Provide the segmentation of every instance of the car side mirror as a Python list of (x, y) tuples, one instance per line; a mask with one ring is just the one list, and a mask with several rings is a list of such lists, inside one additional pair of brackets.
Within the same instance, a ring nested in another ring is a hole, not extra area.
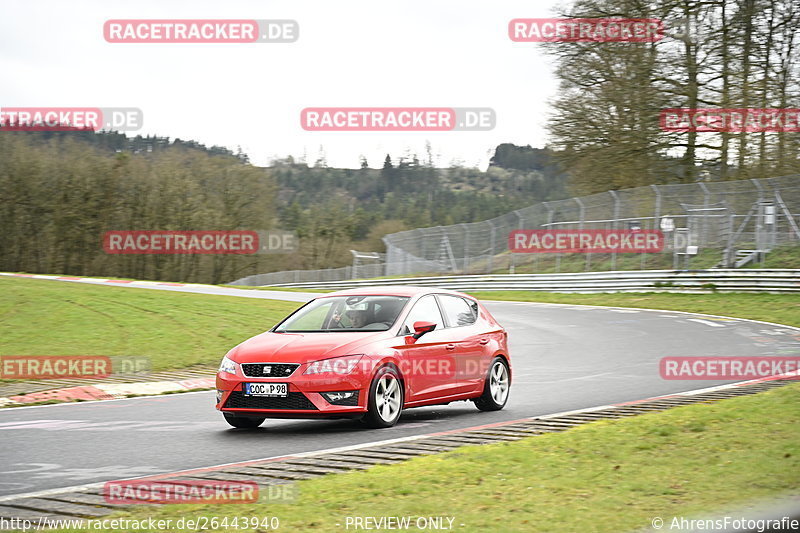
[(436, 328), (436, 324), (432, 322), (422, 321), (418, 321), (413, 324), (414, 330), (415, 332), (412, 336), (415, 340), (420, 338), (424, 334), (434, 330)]

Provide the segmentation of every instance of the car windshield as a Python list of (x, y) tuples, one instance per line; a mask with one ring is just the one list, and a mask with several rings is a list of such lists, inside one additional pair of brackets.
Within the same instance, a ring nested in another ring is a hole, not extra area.
[(409, 299), (408, 297), (381, 295), (366, 295), (364, 296), (341, 296), (320, 298), (311, 302), (286, 319), (275, 328), (274, 332), (343, 332), (366, 331), (386, 331), (394, 324), (403, 308)]

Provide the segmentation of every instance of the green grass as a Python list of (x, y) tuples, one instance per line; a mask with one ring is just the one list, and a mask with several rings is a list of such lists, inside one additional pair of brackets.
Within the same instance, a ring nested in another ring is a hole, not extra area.
[(781, 246), (775, 248), (770, 252), (766, 254), (763, 264), (758, 262), (748, 264), (743, 268), (800, 268), (800, 246)]
[(151, 357), (152, 370), (178, 369), (200, 364), (216, 364), (229, 349), (251, 336), (263, 332), (301, 304), (292, 302), (89, 285), (20, 278), (0, 279), (0, 355), (134, 355)]
[(737, 293), (687, 294), (677, 293), (622, 293), (600, 294), (570, 294), (524, 291), (477, 291), (470, 293), (482, 300), (498, 300), (572, 304), (659, 309), (701, 313), (759, 320), (800, 327), (800, 294), (759, 294)]
[(547, 434), (509, 443), (469, 447), (438, 455), (417, 458), (399, 465), (375, 467), (367, 471), (333, 475), (297, 483), (298, 499), (294, 503), (268, 504), (153, 506), (117, 513), (116, 517), (142, 518), (277, 516), (283, 531), (343, 531), (347, 516), (454, 516), (454, 529), (467, 532), (480, 531), (618, 532), (648, 527), (654, 517), (693, 516), (733, 511), (750, 502), (799, 491), (800, 481), (800, 385), (796, 384), (761, 394), (714, 403), (686, 406), (661, 413), (583, 425), (559, 434)]

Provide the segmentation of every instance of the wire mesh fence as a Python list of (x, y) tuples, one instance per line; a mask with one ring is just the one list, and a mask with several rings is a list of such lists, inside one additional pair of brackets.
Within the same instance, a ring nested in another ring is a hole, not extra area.
[[(413, 230), (388, 235), (383, 239), (387, 248), (386, 275), (402, 275), (420, 272), (443, 273), (489, 273), (505, 271), (578, 271), (582, 270), (681, 267), (686, 265), (686, 247), (697, 247), (697, 266), (732, 266), (736, 250), (750, 250), (765, 253), (778, 246), (800, 244), (797, 217), (800, 210), (800, 175), (776, 178), (687, 184), (655, 185), (536, 204), (483, 222)], [(657, 254), (579, 254), (515, 254), (508, 250), (508, 236), (511, 231), (521, 229), (630, 229), (659, 230), (665, 228), (665, 249)]]
[[(735, 267), (751, 262), (763, 262), (767, 253), (777, 248), (800, 246), (800, 174), (775, 178), (683, 184), (653, 185), (535, 204), (486, 221), (416, 229), (387, 235), (383, 239), (386, 246), (386, 262), (324, 270), (279, 272), (249, 276), (233, 283), (242, 285), (262, 285), (314, 281), (335, 281), (360, 278), (422, 274), (460, 274), (566, 272), (639, 269)], [(512, 253), (507, 242), (513, 230), (541, 230), (545, 229), (663, 230), (665, 245), (662, 252), (631, 254), (574, 253), (528, 254)]]

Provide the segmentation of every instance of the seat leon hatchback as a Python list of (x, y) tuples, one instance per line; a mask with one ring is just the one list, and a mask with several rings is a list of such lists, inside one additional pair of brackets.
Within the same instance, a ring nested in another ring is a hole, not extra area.
[(223, 359), (216, 377), (217, 405), (229, 424), (238, 428), (255, 428), (267, 418), (358, 418), (371, 427), (391, 427), (397, 422), (403, 409), (471, 399), (479, 410), (490, 411), (502, 409), (507, 402), (511, 380), (511, 369), (506, 332), (478, 300), (465, 294), (441, 289), (410, 287), (373, 287), (342, 291), (319, 296), (298, 309), (268, 331), (247, 340), (230, 350)]

